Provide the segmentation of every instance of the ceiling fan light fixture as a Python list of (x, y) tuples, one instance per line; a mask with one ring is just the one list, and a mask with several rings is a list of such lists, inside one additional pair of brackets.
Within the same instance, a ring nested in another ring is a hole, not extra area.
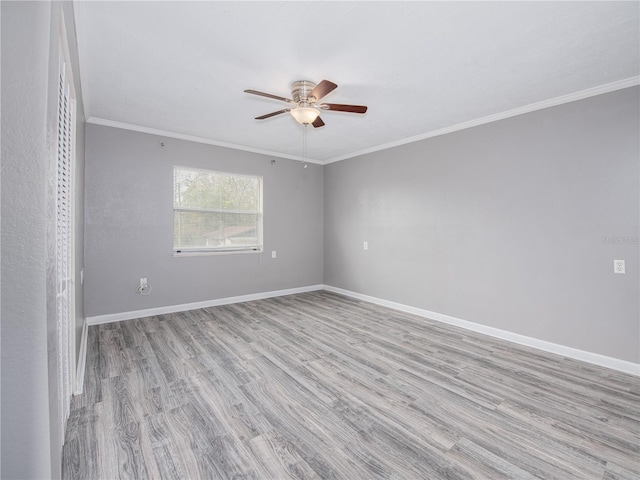
[(320, 115), (320, 111), (331, 111), (363, 114), (367, 111), (367, 107), (363, 105), (355, 105), (326, 103), (318, 104), (317, 102), (337, 88), (337, 84), (323, 79), (319, 84), (306, 80), (295, 81), (291, 85), (291, 98), (287, 98), (255, 90), (245, 90), (245, 93), (256, 95), (286, 102), (289, 107), (263, 115), (254, 118), (257, 120), (264, 120), (279, 115), (290, 112), (296, 121), (304, 126), (311, 125), (315, 128), (323, 127), (325, 124)]
[(307, 124), (312, 124), (318, 117), (321, 112), (317, 109), (310, 107), (304, 107), (298, 106), (297, 108), (290, 110), (291, 115), (294, 117), (297, 122), (304, 125)]

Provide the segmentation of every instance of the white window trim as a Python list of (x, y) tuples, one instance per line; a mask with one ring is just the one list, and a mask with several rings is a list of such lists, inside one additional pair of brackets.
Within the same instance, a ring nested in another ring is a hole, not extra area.
[[(180, 257), (207, 256), (225, 255), (246, 254), (259, 254), (264, 252), (264, 239), (263, 235), (264, 229), (264, 220), (263, 201), (264, 191), (263, 176), (257, 175), (229, 172), (178, 165), (174, 165), (173, 172), (175, 182), (175, 175), (176, 169), (182, 169), (200, 172), (234, 176), (241, 177), (255, 178), (259, 179), (260, 185), (259, 211), (258, 216), (259, 218), (258, 245), (250, 247), (246, 246), (242, 247), (231, 247), (227, 246), (222, 248), (191, 247), (179, 248), (173, 248), (173, 257)], [(174, 216), (176, 211), (208, 212), (219, 212), (219, 210), (176, 207), (171, 208)], [(251, 211), (224, 211), (224, 213), (245, 213), (254, 214), (257, 212)], [(173, 193), (175, 196), (175, 183), (173, 184)], [(175, 236), (175, 225), (173, 231)]]

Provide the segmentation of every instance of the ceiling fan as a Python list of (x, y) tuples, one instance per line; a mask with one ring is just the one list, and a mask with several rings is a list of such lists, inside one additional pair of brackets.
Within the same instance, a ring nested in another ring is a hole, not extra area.
[(247, 93), (266, 97), (286, 102), (294, 106), (270, 113), (254, 118), (257, 120), (263, 120), (278, 115), (289, 112), (298, 122), (304, 125), (312, 124), (315, 129), (326, 125), (320, 117), (320, 110), (336, 111), (363, 114), (367, 111), (367, 106), (326, 103), (317, 103), (325, 96), (337, 88), (337, 84), (324, 79), (317, 85), (313, 82), (306, 80), (300, 80), (291, 83), (291, 93), (292, 99), (266, 93), (254, 90), (243, 90)]

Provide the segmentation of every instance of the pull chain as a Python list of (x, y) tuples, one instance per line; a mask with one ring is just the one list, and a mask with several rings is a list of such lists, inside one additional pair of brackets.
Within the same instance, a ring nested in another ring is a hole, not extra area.
[(307, 154), (307, 130), (308, 124), (304, 124), (303, 135), (303, 164), (304, 168), (308, 168), (306, 160)]

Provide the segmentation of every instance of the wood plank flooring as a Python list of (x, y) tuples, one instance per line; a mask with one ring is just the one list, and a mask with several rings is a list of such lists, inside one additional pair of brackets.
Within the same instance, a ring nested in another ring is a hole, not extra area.
[(582, 479), (619, 480), (640, 478), (640, 378), (549, 354), (324, 291), (320, 291), (90, 327), (84, 394), (74, 398), (64, 449), (63, 475), (65, 479), (516, 479)]

